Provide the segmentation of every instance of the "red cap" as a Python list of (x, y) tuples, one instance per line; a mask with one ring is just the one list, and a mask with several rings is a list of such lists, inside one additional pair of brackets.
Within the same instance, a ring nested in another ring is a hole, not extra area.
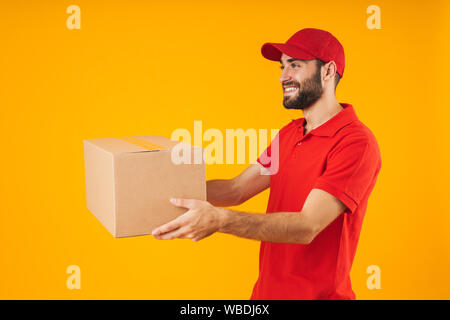
[(297, 32), (288, 39), (286, 43), (266, 43), (262, 46), (261, 51), (262, 55), (269, 60), (280, 61), (283, 53), (293, 58), (304, 60), (319, 59), (325, 62), (334, 61), (337, 67), (337, 72), (342, 78), (345, 66), (345, 59), (343, 46), (341, 44), (332, 34), (323, 30), (310, 28), (306, 28)]

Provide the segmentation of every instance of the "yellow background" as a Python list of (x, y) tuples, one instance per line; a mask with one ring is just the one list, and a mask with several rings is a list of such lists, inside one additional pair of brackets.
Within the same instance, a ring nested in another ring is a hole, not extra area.
[[(0, 4), (0, 97), (1, 163), (0, 196), (0, 299), (26, 298), (90, 299), (94, 298), (159, 299), (248, 299), (257, 276), (259, 242), (218, 234), (197, 243), (188, 240), (158, 241), (149, 236), (115, 240), (86, 208), (82, 139), (156, 134), (168, 136), (177, 128), (193, 129), (193, 120), (203, 120), (203, 129), (218, 128), (224, 133), (226, 128), (280, 128), (292, 119), (302, 117), (301, 111), (288, 111), (283, 108), (279, 64), (263, 59), (259, 49), (264, 42), (283, 42), (302, 27), (314, 27), (330, 30), (344, 45), (347, 61), (346, 71), (337, 91), (339, 101), (353, 104), (358, 116), (376, 135), (382, 154), (383, 166), (370, 200), (352, 272), (353, 287), (359, 299), (450, 298), (450, 199), (447, 193), (450, 176), (448, 79), (449, 75), (449, 2), (445, 0), (419, 1), (245, 1), (9, 1)], [(246, 165), (208, 165), (207, 179), (232, 177), (244, 169)], [(81, 30), (68, 30), (66, 7), (75, 3), (81, 7)], [(368, 30), (366, 8), (373, 3), (381, 7), (381, 30)], [(81, 266), (81, 290), (68, 290), (66, 268), (72, 264)], [(370, 264), (381, 267), (381, 290), (368, 290), (366, 269)], [(268, 195), (266, 191), (238, 208), (255, 212), (265, 212)]]

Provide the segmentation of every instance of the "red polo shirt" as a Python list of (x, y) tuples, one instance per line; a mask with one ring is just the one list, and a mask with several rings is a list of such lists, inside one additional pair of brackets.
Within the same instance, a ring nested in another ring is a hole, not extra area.
[[(259, 276), (250, 299), (355, 299), (349, 276), (369, 196), (375, 184), (381, 165), (380, 152), (375, 138), (371, 131), (358, 119), (352, 106), (348, 104), (341, 104), (344, 109), (320, 126), (304, 135), (305, 118), (293, 120), (278, 132), (279, 156), (277, 165), (272, 166), (273, 173), (270, 178), (270, 193), (267, 214), (275, 212), (300, 212), (308, 195), (313, 188), (321, 189), (333, 195), (346, 205), (346, 210), (320, 233), (315, 238), (310, 244), (289, 244), (266, 242), (261, 242), (260, 253)], [(268, 168), (276, 159), (271, 157), (270, 147), (258, 158), (258, 162)]]

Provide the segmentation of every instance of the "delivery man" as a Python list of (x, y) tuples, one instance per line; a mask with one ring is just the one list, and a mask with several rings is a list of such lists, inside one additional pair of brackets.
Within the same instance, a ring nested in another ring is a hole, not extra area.
[[(241, 237), (261, 241), (258, 279), (253, 289), (251, 299), (355, 299), (349, 276), (369, 196), (375, 184), (381, 165), (380, 152), (374, 135), (358, 118), (352, 105), (338, 102), (335, 95), (335, 87), (343, 75), (345, 62), (343, 47), (333, 35), (326, 31), (308, 28), (298, 31), (285, 43), (267, 43), (262, 46), (262, 55), (267, 59), (280, 62), (282, 71), (280, 79), (284, 94), (283, 105), (289, 109), (302, 109), (304, 117), (293, 120), (281, 129), (274, 140), (257, 161), (238, 176), (229, 180), (213, 180), (207, 182), (207, 201), (188, 199), (170, 199), (174, 205), (189, 209), (186, 213), (151, 232), (158, 239), (188, 238), (197, 241), (217, 232), (229, 233)], [(231, 210), (223, 207), (238, 205), (269, 187), (270, 191), (267, 214), (253, 214)]]

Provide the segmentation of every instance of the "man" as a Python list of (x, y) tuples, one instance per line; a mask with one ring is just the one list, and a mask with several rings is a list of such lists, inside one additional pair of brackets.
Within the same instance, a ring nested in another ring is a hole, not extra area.
[[(296, 33), (285, 43), (265, 43), (262, 48), (262, 55), (269, 60), (280, 61), (282, 72), (280, 80), (284, 93), (283, 104), (287, 109), (302, 109), (305, 118), (293, 120), (280, 130), (276, 138), (256, 162), (238, 176), (229, 180), (213, 180), (207, 182), (207, 201), (187, 199), (171, 199), (174, 205), (190, 209), (186, 213), (174, 220), (154, 230), (152, 234), (158, 239), (188, 238), (197, 241), (217, 232), (229, 233), (237, 236), (261, 241), (259, 275), (251, 299), (355, 299), (349, 276), (369, 196), (374, 186), (381, 164), (380, 152), (374, 135), (357, 117), (351, 105), (337, 103), (335, 89), (344, 71), (344, 51), (338, 40), (328, 32), (316, 29), (302, 29)], [(269, 187), (270, 191), (267, 214), (252, 214), (221, 208), (242, 203)], [(260, 174), (263, 169), (271, 174)]]

